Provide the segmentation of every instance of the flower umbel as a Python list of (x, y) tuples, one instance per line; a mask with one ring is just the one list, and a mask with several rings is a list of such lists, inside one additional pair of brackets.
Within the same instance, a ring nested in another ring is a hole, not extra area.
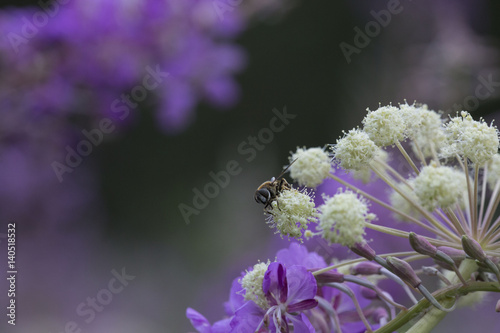
[(365, 224), (375, 219), (375, 215), (368, 212), (368, 207), (365, 199), (359, 198), (356, 194), (348, 190), (340, 193), (330, 198), (326, 196), (324, 198), (325, 203), (319, 207), (320, 214), (318, 228), (321, 231), (322, 237), (331, 243), (338, 243), (347, 246), (351, 246), (358, 242), (362, 242), (365, 231)]
[(266, 308), (269, 307), (262, 288), (262, 282), (264, 278), (265, 273), (270, 263), (269, 261), (266, 263), (259, 263), (254, 265), (252, 270), (248, 271), (245, 275), (241, 280), (241, 285), (245, 291), (244, 300), (251, 300), (262, 308)]
[[(304, 188), (301, 192), (291, 185), (280, 187), (265, 213), (269, 215), (268, 221), (280, 234), (301, 240), (303, 233), (308, 239), (315, 236), (335, 264), (327, 267), (324, 259), (296, 244), (278, 252), (277, 261), (269, 264), (258, 264), (240, 280), (246, 292), (243, 300), (234, 297), (231, 303), (239, 308), (227, 312), (230, 322), (229, 329), (225, 320), (212, 325), (202, 316), (191, 311), (188, 315), (196, 327), (221, 327), (221, 332), (342, 332), (346, 333), (365, 332), (387, 333), (403, 330), (408, 333), (430, 333), (444, 316), (455, 309), (462, 296), (476, 295), (480, 292), (500, 292), (500, 218), (495, 215), (500, 201), (500, 166), (498, 130), (482, 120), (476, 121), (466, 112), (445, 122), (438, 113), (418, 104), (409, 105), (405, 102), (397, 107), (390, 105), (369, 112), (363, 121), (364, 127), (349, 131), (332, 147), (334, 159), (339, 168), (352, 172), (343, 176), (332, 172), (327, 154), (320, 148), (300, 148), (290, 157), (292, 177), (301, 185), (319, 186), (324, 202), (316, 208), (312, 196)], [(401, 296), (381, 290), (377, 283), (382, 279), (391, 279), (399, 284), (413, 305), (409, 309), (397, 300)], [(362, 258), (339, 261), (335, 258), (335, 249), (327, 246), (332, 243), (343, 245)], [(390, 237), (404, 238), (406, 245), (400, 252), (374, 250), (392, 244)], [(422, 274), (442, 280), (442, 286), (432, 292), (427, 289)], [(340, 184), (335, 195), (325, 190), (325, 176)], [(390, 224), (390, 215), (406, 220), (407, 224)], [(413, 261), (426, 259), (427, 263), (415, 270)], [(365, 239), (367, 228), (379, 234)], [(373, 181), (377, 188), (368, 190), (367, 181)], [(420, 296), (415, 296), (408, 286), (413, 287)], [(309, 227), (312, 221), (316, 227), (314, 231)], [(412, 148), (412, 154), (406, 151), (407, 146)], [(390, 189), (378, 188), (382, 184)]]
[(310, 222), (317, 220), (317, 213), (313, 199), (312, 193), (305, 190), (300, 191), (292, 188), (292, 189), (283, 191), (279, 194), (275, 201), (272, 202), (272, 210), (268, 212), (268, 224), (277, 229), (276, 233), (280, 233), (281, 237), (285, 236), (294, 238), (298, 240), (302, 240), (302, 230), (306, 230)]
[(290, 168), (290, 176), (297, 181), (300, 186), (304, 185), (310, 187), (315, 187), (322, 183), (329, 175), (331, 168), (330, 156), (321, 148), (311, 148), (307, 149), (301, 148), (297, 148), (297, 150), (290, 158), (291, 165)]

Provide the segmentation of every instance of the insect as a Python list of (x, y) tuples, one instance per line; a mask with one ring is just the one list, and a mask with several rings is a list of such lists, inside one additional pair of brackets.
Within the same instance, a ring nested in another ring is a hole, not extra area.
[(271, 203), (275, 201), (277, 197), (282, 191), (291, 189), (291, 185), (287, 182), (285, 178), (282, 178), (283, 175), (297, 159), (295, 159), (286, 167), (278, 177), (279, 178), (272, 177), (271, 180), (265, 182), (260, 185), (255, 192), (254, 198), (257, 203), (264, 204), (264, 210), (272, 209)]

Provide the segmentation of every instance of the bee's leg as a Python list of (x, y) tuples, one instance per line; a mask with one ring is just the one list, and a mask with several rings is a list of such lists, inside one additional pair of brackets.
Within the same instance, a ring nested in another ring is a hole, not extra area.
[(272, 211), (272, 207), (270, 208), (266, 208), (265, 206), (264, 211), (265, 213), (269, 215), (272, 215), (273, 217), (275, 216)]

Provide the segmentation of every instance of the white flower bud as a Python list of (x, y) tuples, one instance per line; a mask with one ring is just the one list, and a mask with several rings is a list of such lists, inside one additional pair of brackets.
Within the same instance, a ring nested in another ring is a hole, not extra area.
[(482, 164), (490, 160), (498, 152), (499, 142), (497, 126), (487, 125), (482, 118), (478, 121), (474, 121), (469, 113), (462, 111), (461, 115), (450, 119), (445, 128), (445, 132), (448, 145), (442, 151), (444, 156), (447, 157), (457, 154), (469, 159), (476, 164)]
[(382, 147), (394, 144), (405, 139), (406, 124), (402, 115), (398, 108), (391, 106), (385, 106), (373, 111), (367, 109), (368, 113), (363, 120), (364, 130), (375, 144)]
[(304, 190), (300, 191), (293, 189), (283, 191), (272, 203), (272, 209), (269, 213), (269, 217), (268, 224), (277, 229), (276, 233), (280, 233), (282, 237), (284, 236), (296, 238), (297, 240), (302, 241), (302, 230), (306, 230), (310, 221), (316, 221), (318, 213), (317, 213), (313, 197), (312, 195)]
[(240, 281), (241, 284), (245, 291), (244, 299), (253, 301), (259, 306), (264, 309), (268, 309), (269, 305), (266, 299), (262, 288), (262, 284), (264, 277), (266, 271), (270, 263), (269, 259), (266, 263), (258, 263), (254, 265), (252, 271), (247, 271), (243, 278)]
[(340, 192), (333, 197), (323, 196), (325, 203), (318, 208), (320, 212), (318, 229), (320, 230), (323, 238), (331, 243), (338, 243), (347, 246), (352, 246), (356, 243), (364, 241), (363, 237), (365, 233), (365, 222), (369, 222), (375, 218), (374, 214), (368, 213), (368, 207), (366, 201), (360, 198), (351, 191), (347, 190), (344, 192)]
[(462, 195), (467, 189), (466, 177), (464, 173), (447, 166), (438, 166), (432, 164), (423, 168), (420, 173), (415, 179), (414, 184), (415, 193), (423, 207), (432, 212), (436, 207), (447, 208), (456, 203), (462, 198)]
[(445, 137), (442, 118), (440, 114), (432, 110), (428, 110), (427, 105), (415, 105), (401, 104), (400, 106), (401, 112), (406, 124), (406, 135), (411, 139), (412, 146), (415, 152), (416, 148), (415, 144), (418, 146), (425, 157), (432, 157), (432, 149), (437, 153), (445, 141)]
[(343, 138), (339, 139), (333, 149), (335, 162), (341, 167), (347, 170), (360, 170), (367, 167), (371, 160), (377, 155), (379, 148), (369, 137), (367, 134), (359, 129), (353, 129), (346, 133)]
[(296, 152), (291, 155), (290, 162), (296, 161), (290, 166), (290, 174), (293, 179), (297, 181), (300, 186), (304, 185), (310, 187), (315, 187), (321, 184), (330, 174), (331, 166), (330, 158), (326, 152), (321, 148), (308, 148), (310, 149), (297, 148)]

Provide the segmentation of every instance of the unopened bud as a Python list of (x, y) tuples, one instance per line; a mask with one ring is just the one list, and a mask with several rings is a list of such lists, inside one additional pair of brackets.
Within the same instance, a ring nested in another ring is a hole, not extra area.
[(418, 235), (413, 232), (409, 232), (409, 239), (411, 247), (417, 252), (421, 254), (423, 254), (432, 257), (436, 254), (437, 250), (437, 248), (433, 245), (426, 239), (423, 237)]
[(496, 312), (500, 312), (500, 300), (499, 300), (496, 305), (495, 310)]
[(462, 239), (462, 246), (466, 254), (468, 255), (472, 258), (481, 262), (485, 262), (486, 258), (487, 259), (486, 255), (481, 246), (478, 242), (473, 239), (470, 238), (463, 234)]
[(437, 247), (438, 250), (439, 251), (445, 254), (451, 258), (457, 266), (466, 258), (466, 253), (462, 250), (449, 247), (445, 246), (441, 246)]
[(354, 245), (350, 247), (350, 250), (356, 254), (367, 259), (368, 260), (373, 261), (376, 255), (376, 252), (365, 242), (359, 242), (354, 244)]
[(421, 281), (410, 265), (406, 262), (400, 259), (394, 257), (388, 256), (386, 259), (387, 264), (396, 275), (405, 281), (407, 281), (411, 286), (415, 288), (421, 284)]
[(380, 265), (370, 262), (362, 262), (358, 264), (351, 267), (351, 274), (354, 275), (379, 275), (382, 268)]
[(328, 271), (330, 272), (326, 272), (316, 275), (315, 277), (318, 284), (336, 283), (340, 283), (344, 282), (344, 275), (338, 272), (332, 271)]

